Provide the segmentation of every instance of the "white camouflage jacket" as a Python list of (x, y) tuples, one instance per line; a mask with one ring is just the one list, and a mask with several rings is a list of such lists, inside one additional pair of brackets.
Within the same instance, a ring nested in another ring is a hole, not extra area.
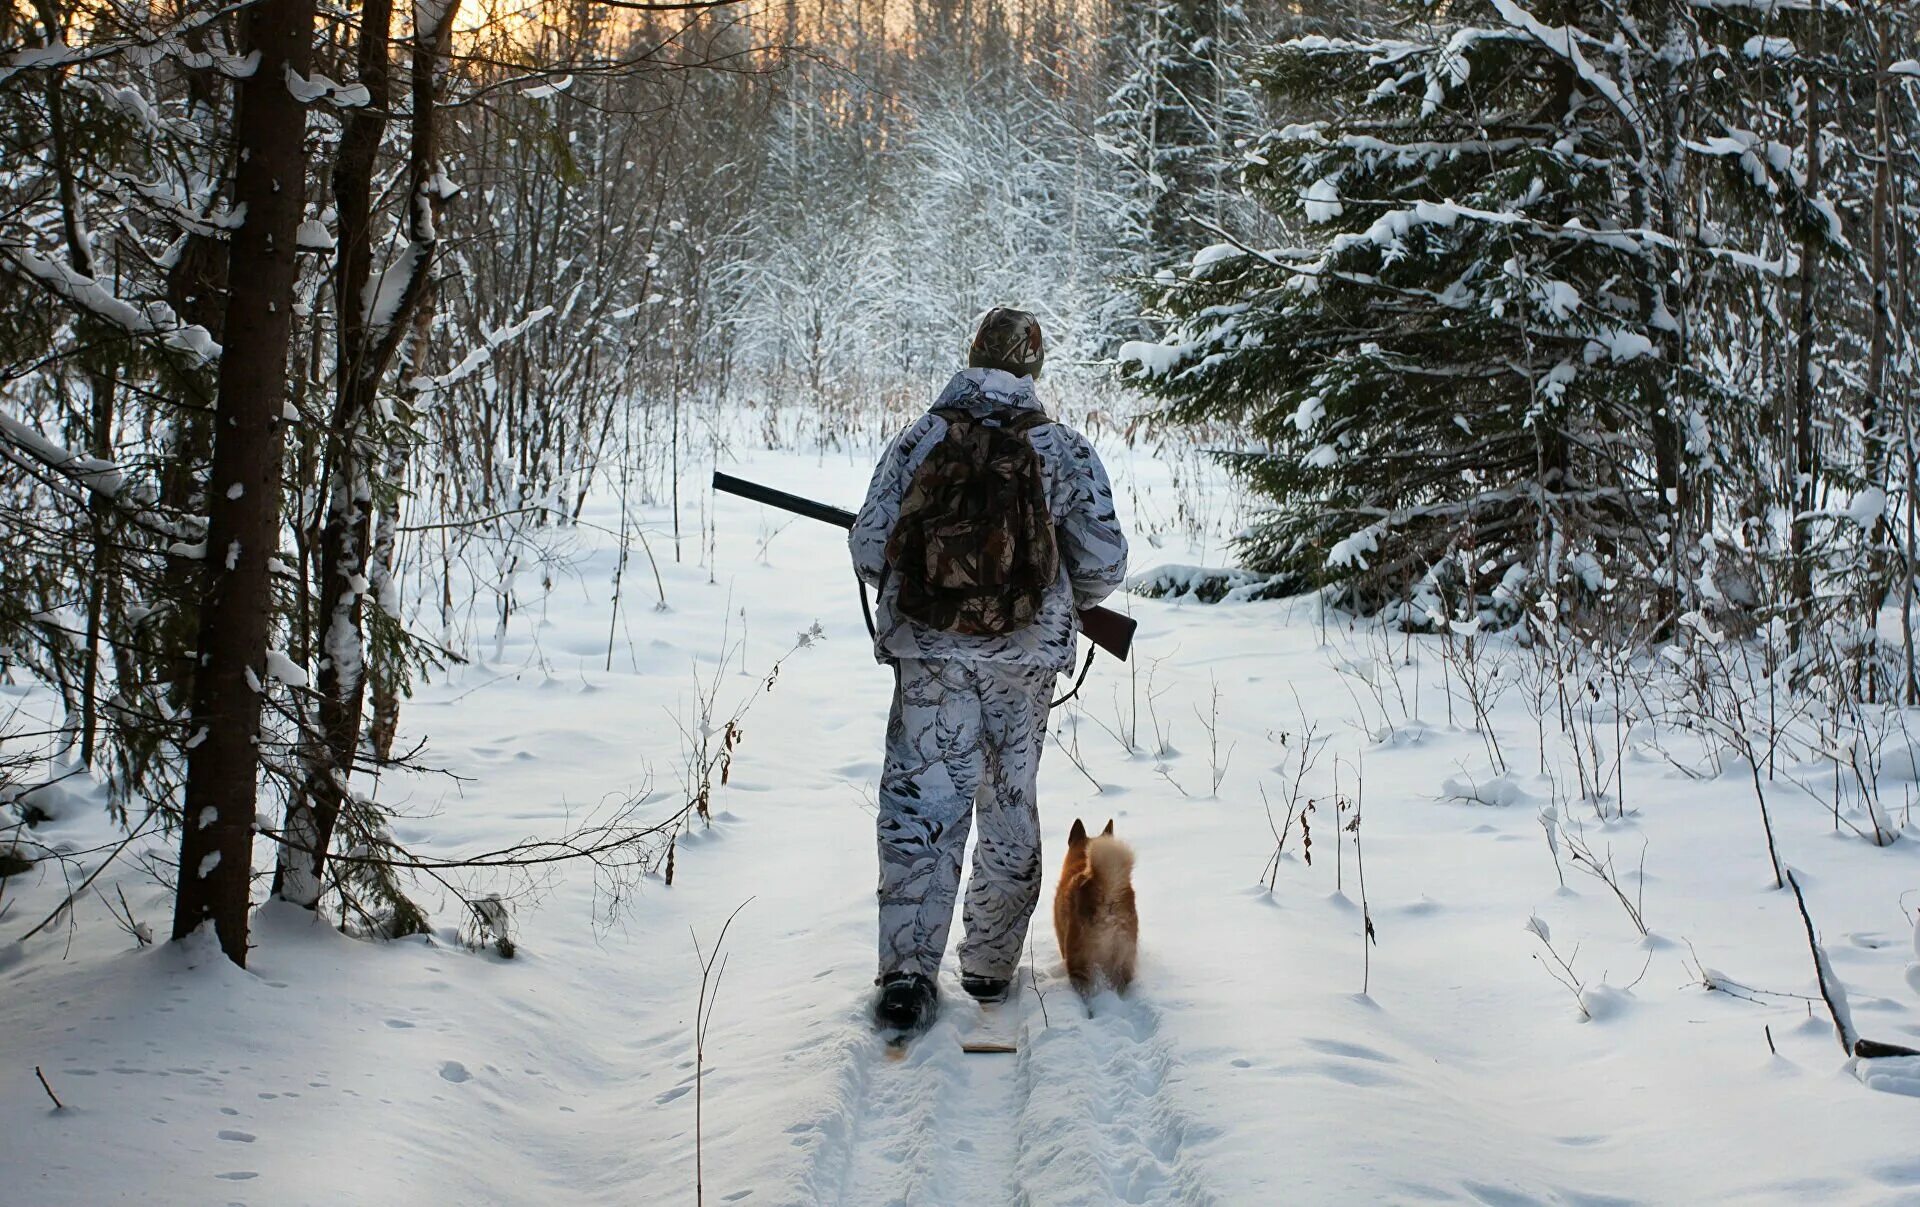
[[(1128, 545), (1116, 516), (1109, 477), (1086, 437), (1059, 423), (1047, 423), (1027, 433), (1039, 455), (1060, 549), (1061, 571), (1033, 624), (1014, 633), (995, 637), (967, 636), (931, 629), (896, 614), (897, 583), (883, 580), (886, 544), (915, 471), (947, 430), (947, 421), (930, 412), (895, 438), (881, 458), (848, 540), (856, 572), (869, 585), (882, 587), (876, 613), (876, 657), (883, 662), (899, 658), (1001, 662), (1065, 670), (1072, 667), (1079, 609), (1099, 603), (1120, 586), (1126, 575)], [(932, 407), (960, 407), (982, 416), (994, 411), (1041, 409), (1032, 380), (993, 369), (968, 369), (953, 377)]]

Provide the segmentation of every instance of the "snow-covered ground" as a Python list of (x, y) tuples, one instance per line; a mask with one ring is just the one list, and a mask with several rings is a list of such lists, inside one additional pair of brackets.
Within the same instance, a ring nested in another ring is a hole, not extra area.
[[(400, 829), (423, 852), (452, 855), (558, 831), (606, 803), (652, 788), (663, 816), (675, 807), (700, 684), (718, 683), (716, 720), (753, 701), (711, 821), (679, 839), (672, 886), (651, 878), (615, 912), (585, 869), (560, 866), (517, 911), (514, 959), (459, 946), (447, 901), (422, 885), (445, 930), (389, 945), (355, 941), (294, 910), (263, 910), (246, 972), (199, 941), (138, 950), (90, 893), (73, 924), (12, 942), (60, 900), (59, 877), (7, 881), (0, 978), (0, 1201), (10, 1205), (690, 1202), (699, 1154), (708, 1201), (757, 1204), (1920, 1202), (1920, 1099), (1874, 1089), (1834, 1042), (1792, 895), (1775, 889), (1745, 772), (1692, 779), (1661, 754), (1702, 762), (1690, 737), (1642, 733), (1626, 760), (1624, 821), (1563, 798), (1569, 771), (1539, 777), (1537, 727), (1516, 684), (1492, 708), (1508, 780), (1442, 677), (1439, 645), (1322, 623), (1307, 604), (1119, 600), (1142, 620), (1133, 672), (1105, 663), (1057, 726), (1042, 776), (1044, 821), (1058, 851), (1075, 816), (1116, 827), (1137, 849), (1143, 968), (1136, 993), (1082, 1006), (1066, 986), (1043, 909), (1031, 943), (1033, 987), (1007, 1009), (1018, 1055), (962, 1055), (976, 1011), (949, 983), (947, 1018), (895, 1063), (865, 1025), (873, 963), (873, 798), (889, 678), (870, 658), (839, 531), (722, 497), (711, 567), (654, 536), (669, 611), (650, 610), (646, 567), (631, 567), (610, 672), (606, 661), (613, 540), (596, 529), (543, 598), (530, 571), (518, 619), (484, 657), (422, 688), (403, 713), (403, 747), (423, 738), (440, 773), (388, 778), (378, 790), (418, 817)], [(1879, 850), (1846, 831), (1808, 794), (1782, 786), (1771, 798), (1784, 859), (1796, 868), (1862, 1032), (1898, 1044), (1920, 1038), (1911, 890), (1920, 887), (1920, 829)], [(1179, 465), (1109, 447), (1130, 519), (1186, 507), (1228, 507)], [(861, 457), (760, 453), (729, 469), (850, 506), (867, 478)], [(1316, 799), (1309, 866), (1297, 822), (1276, 867), (1267, 866), (1307, 726), (1324, 742), (1302, 793)], [(1651, 933), (1643, 938), (1614, 892), (1546, 843), (1546, 806), (1615, 873)], [(99, 882), (164, 934), (165, 896), (125, 862)], [(40, 836), (91, 848), (113, 835), (83, 791)], [(696, 1079), (700, 961), (736, 908)], [(1136, 566), (1220, 559), (1170, 534), (1136, 543)], [(769, 691), (767, 671), (818, 620), (825, 636), (788, 657)], [(1360, 800), (1359, 832), (1343, 832), (1335, 793)], [(1544, 935), (1585, 990), (1556, 981)], [(1883, 1061), (1880, 1089), (1920, 1086)], [(1765, 993), (1708, 992), (1701, 965), (1725, 983)]]

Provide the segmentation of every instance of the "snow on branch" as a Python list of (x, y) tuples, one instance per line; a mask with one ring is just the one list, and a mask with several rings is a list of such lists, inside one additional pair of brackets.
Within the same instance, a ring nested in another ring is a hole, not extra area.
[(1328, 255), (1336, 255), (1363, 244), (1391, 247), (1417, 226), (1434, 225), (1450, 228), (1462, 220), (1489, 225), (1517, 227), (1538, 236), (1604, 246), (1631, 255), (1642, 254), (1650, 246), (1677, 252), (1699, 252), (1769, 276), (1784, 277), (1797, 271), (1798, 261), (1790, 252), (1775, 260), (1735, 249), (1682, 241), (1664, 233), (1646, 228), (1597, 229), (1572, 218), (1562, 223), (1547, 222), (1523, 213), (1485, 210), (1451, 201), (1440, 202), (1418, 201), (1407, 207), (1388, 210), (1363, 232), (1343, 234), (1329, 243)]
[(439, 376), (422, 376), (414, 378), (408, 385), (418, 393), (424, 394), (447, 388), (465, 379), (490, 361), (495, 350), (539, 322), (555, 314), (553, 306), (542, 306), (519, 321), (496, 331), (483, 333), (485, 343), (473, 349), (448, 372)]
[(206, 200), (214, 207), (210, 212), (176, 184), (167, 181), (145, 182), (110, 169), (107, 174), (108, 186), (124, 200), (136, 201), (166, 218), (182, 229), (207, 238), (224, 238), (241, 224), (225, 198), (211, 197)]
[(290, 93), (303, 104), (323, 103), (339, 108), (353, 108), (364, 107), (371, 103), (371, 94), (364, 84), (343, 85), (318, 72), (305, 78), (290, 66), (286, 70), (286, 81)]
[(222, 349), (202, 325), (183, 323), (168, 304), (157, 300), (137, 304), (118, 297), (101, 282), (20, 245), (0, 243), (0, 257), (76, 308), (135, 337), (156, 337), (165, 347), (184, 354), (194, 365), (209, 363), (218, 357)]
[(376, 343), (393, 324), (427, 258), (428, 247), (420, 242), (410, 242), (393, 263), (369, 280), (362, 290), (361, 323)]
[(1743, 10), (1769, 14), (1781, 12), (1812, 12), (1815, 0), (1688, 0), (1689, 7), (1710, 11), (1730, 11)]
[(1574, 26), (1548, 26), (1512, 0), (1491, 0), (1492, 5), (1502, 18), (1531, 35), (1538, 43), (1567, 62), (1581, 79), (1616, 110), (1642, 147), (1647, 141), (1641, 116), (1613, 79), (1590, 62), (1582, 52), (1579, 42), (1585, 38)]
[(111, 462), (73, 452), (47, 438), (26, 424), (0, 412), (0, 437), (37, 461), (93, 492), (112, 498), (117, 498), (125, 484), (125, 479), (118, 466)]
[(159, 106), (134, 87), (97, 81), (70, 75), (66, 82), (68, 88), (96, 97), (102, 104), (126, 117), (151, 134), (170, 136), (191, 142), (203, 137), (202, 132), (193, 126), (178, 122), (164, 115)]
[(1778, 194), (1779, 186), (1772, 178), (1770, 172), (1789, 176), (1798, 188), (1804, 186), (1804, 175), (1795, 171), (1792, 165), (1792, 147), (1776, 140), (1764, 139), (1750, 131), (1732, 130), (1726, 134), (1702, 139), (1682, 139), (1681, 145), (1700, 155), (1736, 160), (1753, 185), (1771, 195)]
[(1302, 54), (1325, 55), (1368, 55), (1372, 65), (1390, 65), (1431, 50), (1431, 45), (1423, 42), (1392, 40), (1357, 40), (1319, 35), (1309, 35), (1280, 43), (1278, 49)]
[(125, 55), (144, 64), (163, 57), (175, 59), (190, 68), (213, 69), (232, 78), (245, 78), (258, 66), (258, 51), (242, 56), (221, 55), (193, 49), (183, 41), (184, 34), (215, 24), (254, 5), (259, 0), (240, 0), (193, 15), (166, 29), (138, 28), (129, 36), (89, 46), (73, 46), (58, 37), (46, 46), (0, 49), (0, 84), (29, 71), (61, 71), (69, 67)]
[(77, 502), (83, 489), (107, 500), (126, 518), (152, 534), (188, 543), (194, 538), (204, 538), (200, 527), (192, 518), (172, 519), (151, 509), (153, 499), (150, 491), (131, 485), (118, 463), (74, 452), (49, 439), (28, 424), (0, 412), (0, 455), (30, 473), (36, 465), (50, 471), (49, 483), (61, 483), (60, 489)]

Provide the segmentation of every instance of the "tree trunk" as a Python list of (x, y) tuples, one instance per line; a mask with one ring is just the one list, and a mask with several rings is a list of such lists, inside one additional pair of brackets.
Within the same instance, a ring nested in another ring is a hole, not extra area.
[(416, 27), (412, 67), (413, 102), (407, 211), (409, 246), (388, 272), (405, 274), (389, 309), (369, 288), (372, 261), (371, 204), (372, 171), (389, 105), (390, 0), (371, 0), (364, 10), (358, 68), (372, 101), (349, 121), (334, 172), (340, 250), (335, 282), (338, 323), (336, 406), (328, 434), (330, 470), (319, 579), (321, 654), (318, 681), (318, 742), (311, 742), (301, 794), (290, 804), (274, 885), (276, 895), (311, 909), (317, 907), (332, 834), (348, 798), (365, 708), (367, 680), (363, 605), (370, 586), (369, 552), (375, 471), (386, 464), (369, 429), (381, 380), (427, 288), (436, 240), (432, 198), (436, 191), (435, 65), (442, 53), (455, 5), (415, 4), (415, 18), (438, 17)]
[[(90, 767), (95, 764), (99, 726), (99, 679), (103, 617), (117, 581), (116, 548), (112, 537), (113, 501), (97, 491), (88, 498), (89, 527), (93, 564), (87, 591), (87, 605), (79, 695), (81, 763)], [(53, 72), (48, 78), (44, 96), (69, 264), (76, 273), (89, 278), (96, 275), (91, 238), (84, 218), (65, 113), (63, 76)], [(101, 461), (112, 460), (116, 378), (112, 369), (99, 361), (107, 354), (96, 352), (82, 370), (90, 391), (87, 427), (87, 454)], [(80, 330), (93, 336), (93, 322), (82, 319)], [(49, 25), (50, 35), (60, 33), (59, 26)]]
[(300, 794), (289, 802), (273, 887), (274, 895), (312, 909), (321, 895), (324, 858), (337, 817), (350, 785), (359, 726), (364, 663), (360, 633), (360, 598), (365, 589), (363, 557), (371, 499), (367, 421), (379, 377), (367, 371), (370, 357), (367, 292), (373, 256), (372, 177), (390, 106), (391, 0), (370, 0), (362, 7), (357, 58), (358, 82), (367, 90), (370, 102), (347, 117), (331, 176), (336, 211), (338, 253), (332, 289), (336, 311), (335, 404), (327, 431), (317, 598), (319, 638), (317, 732), (304, 736), (305, 774)]
[[(369, 659), (368, 672), (373, 715), (368, 727), (368, 741), (376, 760), (389, 761), (397, 730), (401, 691), (405, 669), (379, 657)], [(382, 601), (398, 594), (393, 582), (397, 561), (399, 516), (395, 507), (383, 509), (374, 533), (369, 579), (376, 606), (384, 606)], [(424, 373), (437, 297), (431, 279), (411, 322), (412, 330), (400, 354), (402, 376), (410, 383)], [(397, 484), (404, 481), (410, 462), (407, 448), (392, 449), (387, 466), (387, 481)], [(402, 400), (411, 413), (420, 391), (411, 384), (402, 386)], [(442, 202), (436, 198), (435, 215), (438, 220)]]
[[(168, 425), (159, 473), (161, 507), (176, 513), (195, 511), (212, 440), (213, 380), (218, 367), (206, 372), (175, 372), (169, 378), (181, 397)], [(217, 341), (223, 339), (224, 304), (228, 288), (228, 244), (207, 234), (187, 232), (166, 280), (166, 299), (183, 321), (201, 326)], [(166, 602), (165, 633), (158, 643), (168, 651), (163, 672), (167, 704), (185, 714), (191, 708), (196, 666), (195, 647), (200, 564), (184, 556), (167, 553), (159, 596)], [(220, 89), (210, 68), (182, 71), (190, 123), (210, 147), (225, 143), (217, 115)], [(211, 211), (229, 178), (231, 167), (223, 150), (219, 159), (205, 166), (197, 202)], [(184, 43), (195, 52), (205, 49), (206, 29), (198, 26), (184, 34)]]
[[(1891, 299), (1888, 278), (1888, 238), (1891, 215), (1892, 162), (1895, 151), (1891, 140), (1888, 97), (1892, 50), (1886, 17), (1882, 12), (1874, 18), (1875, 64), (1875, 103), (1874, 144), (1877, 161), (1869, 220), (1869, 264), (1871, 303), (1867, 377), (1862, 420), (1864, 479), (1867, 486), (1881, 486), (1889, 500), (1895, 495), (1887, 472), (1893, 435), (1885, 396), (1890, 346)], [(1872, 625), (1893, 584), (1895, 569), (1891, 552), (1894, 540), (1890, 507), (1885, 507), (1866, 535), (1866, 566), (1858, 604), (1864, 625)]]
[[(1807, 182), (1800, 216), (1802, 261), (1798, 284), (1794, 377), (1787, 428), (1790, 441), (1786, 503), (1791, 508), (1789, 590), (1796, 628), (1803, 634), (1813, 619), (1813, 589), (1811, 536), (1815, 498), (1815, 456), (1812, 419), (1815, 400), (1813, 342), (1816, 323), (1816, 296), (1828, 234), (1824, 216), (1813, 209), (1823, 184), (1819, 84), (1810, 74), (1807, 78), (1806, 123)], [(1812, 54), (1821, 53), (1817, 37)], [(1822, 14), (1816, 0), (1816, 20)]]
[(237, 86), (235, 201), (245, 219), (230, 239), (228, 300), (215, 415), (207, 548), (202, 567), (202, 600), (173, 938), (183, 938), (211, 920), (225, 954), (239, 966), (246, 963), (252, 843), (258, 782), (261, 690), (272, 608), (269, 565), (278, 541), (281, 458), (296, 262), (296, 232), (303, 213), (306, 111), (288, 88), (288, 72), (309, 72), (315, 0), (261, 0), (243, 16), (244, 46), (258, 55), (257, 69)]

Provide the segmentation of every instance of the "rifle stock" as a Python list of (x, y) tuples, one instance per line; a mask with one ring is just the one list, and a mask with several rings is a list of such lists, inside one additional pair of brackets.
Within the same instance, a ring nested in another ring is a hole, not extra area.
[(1093, 643), (1123, 662), (1127, 660), (1137, 623), (1134, 617), (1097, 605), (1078, 612), (1082, 631)]
[[(850, 529), (856, 521), (855, 513), (762, 485), (716, 470), (713, 474), (712, 485), (717, 490), (785, 510), (804, 517)], [(1123, 662), (1128, 658), (1137, 622), (1134, 618), (1105, 607), (1096, 606), (1079, 611), (1082, 632), (1097, 646)]]

